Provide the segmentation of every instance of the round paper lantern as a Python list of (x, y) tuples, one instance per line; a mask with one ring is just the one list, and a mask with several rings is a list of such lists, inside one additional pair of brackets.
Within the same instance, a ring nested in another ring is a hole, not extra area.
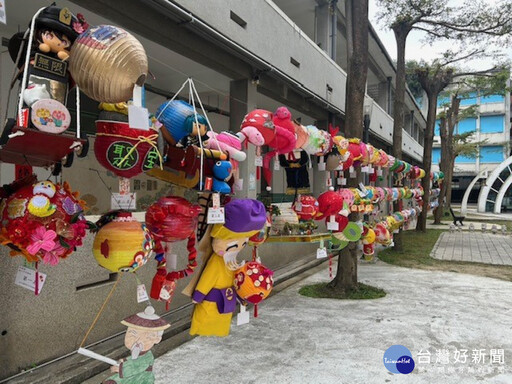
[(49, 181), (44, 181), (22, 187), (0, 202), (1, 231), (0, 239), (3, 244), (8, 246), (12, 249), (11, 256), (21, 254), (30, 262), (42, 261), (47, 264), (56, 265), (59, 261), (73, 252), (75, 248), (82, 245), (82, 240), (85, 235), (88, 224), (83, 214), (85, 202), (78, 200), (78, 192), (72, 192), (68, 184), (55, 184)]
[(111, 221), (101, 227), (96, 234), (93, 245), (93, 254), (99, 265), (113, 272), (133, 272), (146, 263), (150, 256), (154, 247), (154, 242), (151, 234), (145, 225), (135, 220), (130, 212), (121, 212)]
[(375, 225), (374, 231), (376, 236), (375, 241), (380, 244), (383, 245), (388, 246), (391, 242), (391, 236), (387, 227), (385, 223), (380, 222)]
[(314, 218), (317, 220), (321, 220), (331, 215), (336, 215), (339, 211), (343, 209), (343, 197), (337, 192), (331, 191), (327, 191), (323, 193), (318, 197), (318, 205), (319, 214)]
[(263, 300), (268, 297), (273, 287), (273, 271), (269, 269), (257, 262), (252, 261), (245, 264), (234, 272), (234, 285), (238, 296), (249, 303), (256, 304), (260, 303)]
[(158, 135), (154, 129), (147, 130), (149, 131), (130, 128), (128, 123), (121, 122), (97, 120), (96, 123), (97, 134), (94, 144), (94, 152), (97, 160), (103, 167), (120, 177), (130, 178), (160, 165), (160, 156), (156, 144)]
[(153, 237), (156, 241), (170, 242), (174, 242), (188, 239), (194, 232), (197, 226), (198, 216), (201, 211), (201, 207), (196, 204), (192, 204), (182, 197), (172, 196), (163, 197), (149, 207), (146, 212), (145, 218), (147, 229), (152, 233)]
[(144, 84), (148, 71), (148, 61), (144, 48), (136, 38), (126, 31), (118, 27), (107, 25), (99, 25), (88, 29), (75, 40), (70, 53), (69, 62), (69, 70), (74, 80), (83, 92), (89, 97), (100, 102), (116, 103), (126, 101), (132, 98), (134, 86)]
[(307, 221), (305, 220), (310, 220), (314, 219), (318, 212), (318, 203), (316, 199), (312, 196), (306, 195), (300, 195), (300, 198), (293, 204), (292, 208), (297, 214), (300, 220)]

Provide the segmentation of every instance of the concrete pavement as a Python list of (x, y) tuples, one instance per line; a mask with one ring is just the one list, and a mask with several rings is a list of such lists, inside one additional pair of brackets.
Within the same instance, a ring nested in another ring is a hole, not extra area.
[(445, 232), (441, 234), (431, 253), (431, 257), (443, 260), (477, 262), (498, 265), (512, 265), (512, 237), (508, 235), (502, 235), (489, 233), (457, 231), (459, 232)]
[[(241, 327), (233, 326), (231, 335), (226, 338), (196, 338), (157, 359), (154, 368), (158, 383), (313, 383), (443, 383), (447, 384), (474, 383), (512, 383), (512, 283), (483, 277), (446, 272), (435, 272), (390, 266), (379, 262), (375, 265), (359, 265), (359, 281), (383, 288), (388, 292), (387, 296), (378, 300), (346, 301), (306, 298), (297, 293), (301, 285), (328, 280), (327, 267), (317, 273), (271, 297), (260, 306), (260, 317)], [(392, 344), (401, 344), (410, 349), (417, 366), (409, 376), (389, 373), (383, 365), (383, 353)], [(489, 364), (491, 350), (503, 350), (503, 364)], [(452, 364), (456, 353), (468, 349), (466, 363)], [(483, 350), (485, 363), (472, 362), (473, 350)], [(430, 353), (431, 363), (425, 363), (426, 352)], [(423, 355), (421, 365), (418, 355), (420, 351)]]

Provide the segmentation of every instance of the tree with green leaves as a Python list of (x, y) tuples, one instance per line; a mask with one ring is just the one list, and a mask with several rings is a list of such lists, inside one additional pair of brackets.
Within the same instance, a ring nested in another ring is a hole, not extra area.
[[(442, 39), (452, 39), (470, 45), (496, 37), (505, 40), (509, 40), (512, 29), (512, 0), (500, 0), (491, 5), (483, 0), (466, 0), (457, 5), (447, 0), (376, 0), (380, 6), (379, 18), (387, 24), (394, 31), (397, 47), (397, 66), (395, 86), (393, 142), (393, 156), (400, 158), (402, 154), (402, 134), (404, 126), (404, 105), (406, 85), (406, 68), (405, 63), (406, 43), (409, 33), (414, 30), (425, 32), (427, 41), (432, 42)], [(427, 116), (427, 126), (425, 134), (424, 157), (424, 168), (430, 168), (431, 150), (433, 135), (427, 131), (434, 129), (435, 119), (429, 122)], [(402, 250), (401, 234), (395, 237), (395, 249)], [(425, 228), (426, 215), (417, 223), (421, 227)], [(430, 153), (425, 152), (425, 147), (430, 147)], [(425, 192), (428, 197), (429, 184)], [(436, 107), (429, 106), (429, 110)]]

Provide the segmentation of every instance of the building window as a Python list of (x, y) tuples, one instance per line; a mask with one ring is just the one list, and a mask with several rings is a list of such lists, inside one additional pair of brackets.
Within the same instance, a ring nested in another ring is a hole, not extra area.
[(481, 133), (502, 133), (504, 130), (504, 115), (492, 115), (488, 116), (480, 116), (480, 129)]
[(462, 155), (460, 155), (455, 158), (455, 163), (462, 164), (472, 164), (476, 163), (476, 158), (467, 157)]
[(477, 93), (475, 92), (471, 92), (467, 97), (462, 99), (460, 103), (460, 106), (469, 106), (477, 104)]
[(494, 103), (502, 103), (506, 100), (505, 99), (503, 95), (489, 95), (487, 96), (482, 96), (481, 99), (481, 104)]
[(474, 117), (470, 117), (460, 121), (457, 125), (457, 130), (458, 134), (466, 133), (467, 132), (476, 131), (476, 118)]
[(483, 163), (501, 163), (504, 159), (504, 155), (503, 146), (485, 146), (480, 148), (480, 162)]
[(433, 148), (432, 153), (432, 164), (439, 164), (440, 160), (441, 152), (441, 148)]

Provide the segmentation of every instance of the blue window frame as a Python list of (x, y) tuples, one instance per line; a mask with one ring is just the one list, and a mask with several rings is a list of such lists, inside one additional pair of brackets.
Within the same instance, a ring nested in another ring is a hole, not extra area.
[(483, 163), (501, 163), (504, 159), (504, 155), (503, 146), (484, 146), (480, 148), (480, 162)]
[(463, 106), (468, 106), (472, 105), (477, 104), (477, 93), (475, 92), (471, 92), (467, 97), (461, 100), (460, 105)]
[(476, 130), (476, 118), (474, 117), (470, 117), (460, 121), (458, 124), (458, 128), (457, 132), (460, 134)]
[(487, 96), (482, 96), (481, 99), (481, 104), (492, 103), (502, 103), (506, 100), (505, 99), (503, 95), (489, 95)]
[(461, 155), (460, 155), (455, 158), (455, 163), (463, 164), (467, 164), (476, 163), (476, 158), (472, 158)]
[(480, 116), (480, 129), (481, 133), (502, 133), (504, 130), (504, 115), (492, 115), (488, 116)]
[(439, 164), (440, 160), (441, 152), (441, 148), (433, 148), (432, 153), (432, 164)]

